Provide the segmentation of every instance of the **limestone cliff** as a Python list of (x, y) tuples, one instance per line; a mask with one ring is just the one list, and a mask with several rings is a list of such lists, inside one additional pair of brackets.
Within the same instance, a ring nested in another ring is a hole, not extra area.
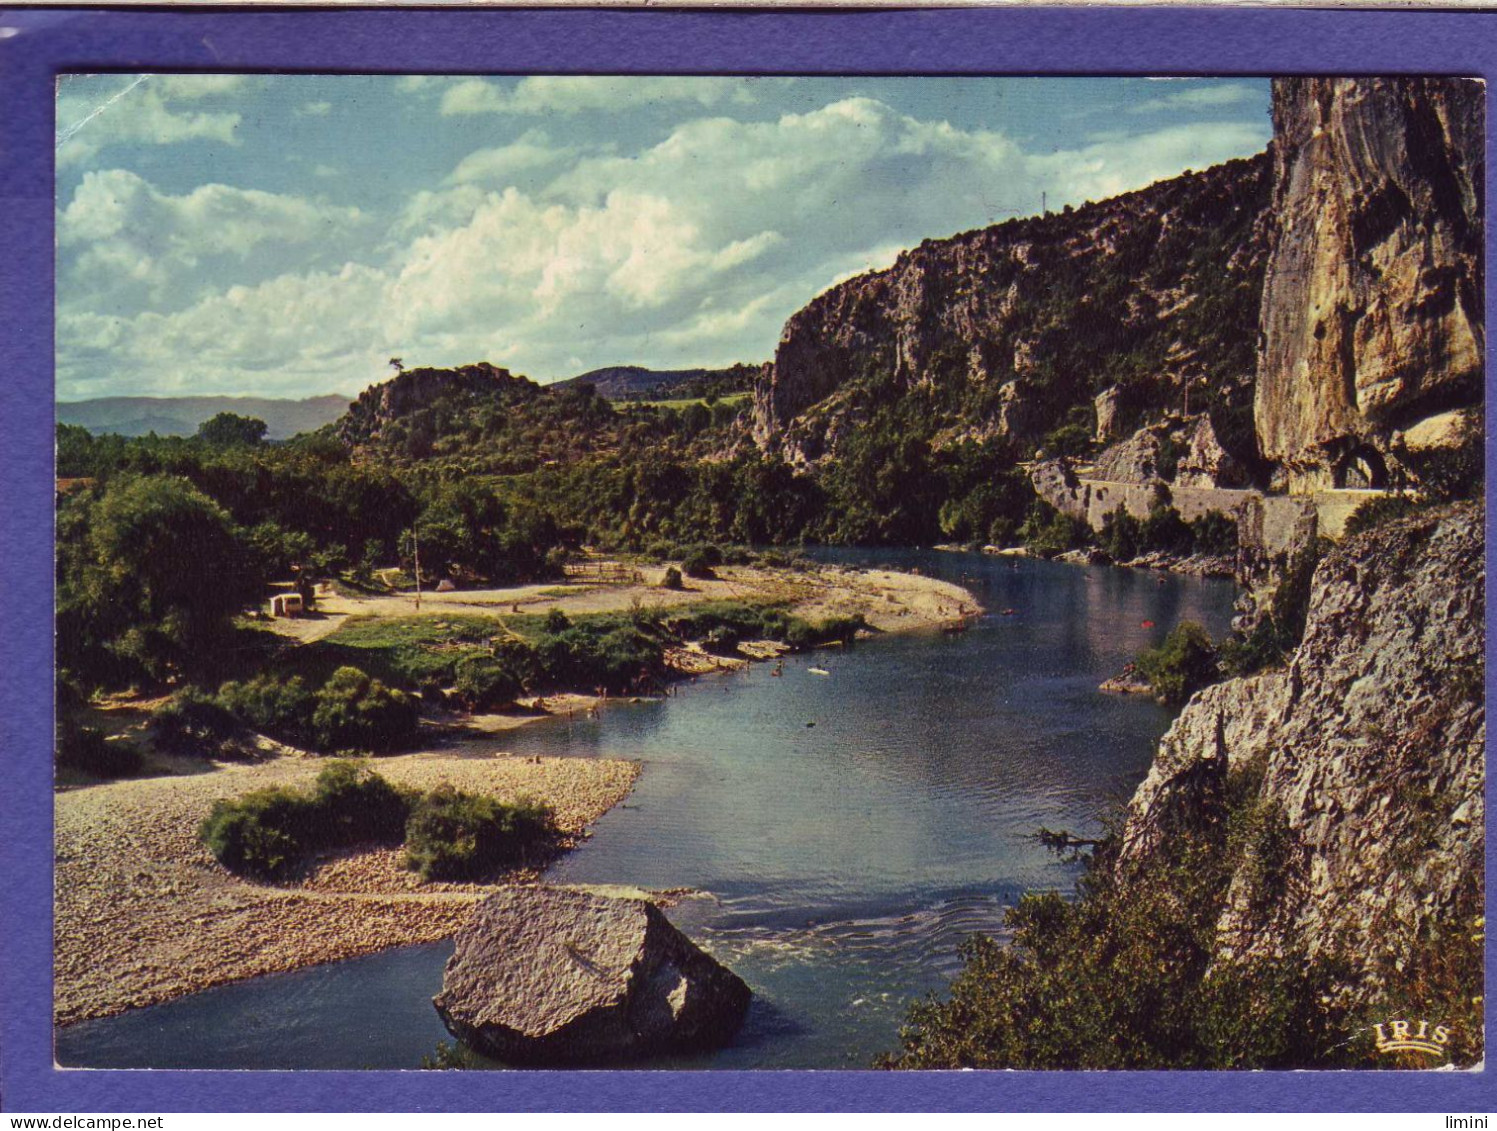
[(1455, 931), (1472, 929), (1464, 919), (1479, 915), (1484, 847), (1484, 543), (1481, 505), (1467, 503), (1415, 514), (1348, 540), (1328, 556), (1315, 572), (1304, 639), (1286, 669), (1214, 685), (1190, 701), (1161, 743), (1150, 773), (1130, 803), (1117, 869), (1124, 882), (1165, 850), (1176, 830), (1224, 821), (1232, 773), (1252, 789), (1245, 807), (1256, 815), (1261, 842), (1243, 846), (1216, 929), (1217, 959), (1329, 953), (1353, 957), (1364, 979), (1382, 981)]
[[(948, 428), (953, 436), (1009, 436), (1024, 450), (1063, 423), (1123, 435), (1181, 404), (1188, 382), (1201, 409), (1208, 401), (1247, 420), (1264, 252), (1261, 225), (1268, 194), (1268, 159), (1262, 156), (1179, 177), (1100, 203), (931, 241), (900, 255), (893, 268), (856, 277), (824, 293), (787, 321), (778, 349), (754, 389), (754, 433), (760, 445), (806, 463), (831, 455), (875, 407), (918, 388), (935, 389), (941, 415), (931, 429)], [(1235, 430), (1250, 443), (1250, 427)]]
[[(1215, 962), (1325, 958), (1349, 965), (1349, 994), (1386, 1001), (1428, 993), (1429, 971), (1449, 953), (1463, 954), (1461, 970), (1442, 972), (1467, 1003), (1481, 993), (1479, 960), (1469, 947), (1484, 892), (1484, 514), (1478, 500), (1416, 511), (1343, 541), (1320, 562), (1310, 584), (1304, 635), (1285, 667), (1211, 686), (1192, 698), (1162, 741), (1149, 774), (1130, 803), (1115, 869), (1121, 884), (1135, 883), (1166, 863), (1179, 833), (1205, 831), (1216, 839), (1231, 876), (1213, 929)], [(1416, 454), (1461, 441), (1461, 412), (1482, 398), (1481, 88), (1472, 82), (1424, 79), (1276, 80), (1273, 212), (1254, 410), (1260, 445), (1296, 497), (1251, 496), (1239, 510), (1239, 579), (1252, 588), (1278, 577), (1271, 543), (1310, 547), (1318, 527), (1313, 507), (1300, 518), (1286, 508), (1327, 487), (1376, 486), (1404, 475), (1434, 497), (1451, 493)], [(1471, 1032), (1468, 1047), (1480, 1055), (1481, 1033)]]
[(1262, 297), (1261, 339), (1254, 413), (1262, 453), (1285, 468), (1283, 482), (1293, 490), (1339, 486), (1378, 486), (1399, 475), (1403, 433), (1426, 419), (1480, 399), (1484, 339), (1482, 278), (1483, 218), (1483, 85), (1470, 79), (1401, 78), (1281, 79), (1273, 83), (1274, 181), (1269, 259)]

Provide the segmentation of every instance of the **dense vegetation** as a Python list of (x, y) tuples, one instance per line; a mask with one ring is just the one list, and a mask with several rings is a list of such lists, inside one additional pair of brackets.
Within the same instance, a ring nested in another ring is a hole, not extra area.
[(290, 878), (315, 851), (367, 843), (406, 843), (406, 865), (428, 879), (476, 879), (516, 863), (553, 840), (555, 832), (549, 809), (523, 798), (511, 803), (461, 793), (444, 784), (425, 794), (396, 787), (356, 761), (336, 761), (323, 768), (311, 790), (268, 789), (217, 802), (200, 829), (200, 838), (217, 860), (233, 872), (270, 882)]
[[(337, 425), (289, 441), (267, 444), (261, 422), (225, 412), (204, 423), (194, 438), (93, 436), (79, 426), (58, 426), (58, 475), (71, 485), (58, 499), (58, 656), (64, 679), (82, 691), (224, 679), (247, 644), (233, 628), (234, 616), (263, 598), (269, 581), (299, 576), (338, 577), (358, 587), (413, 575), (417, 553), (427, 582), (508, 584), (558, 577), (582, 546), (680, 559), (685, 576), (706, 576), (714, 564), (688, 547), (824, 542), (865, 544), (1026, 543), (1043, 554), (1090, 543), (1090, 532), (1040, 505), (1019, 462), (1029, 449), (1003, 438), (942, 438), (934, 429), (966, 396), (955, 383), (935, 381), (907, 391), (875, 371), (856, 384), (869, 418), (843, 445), (837, 459), (814, 470), (799, 469), (749, 444), (742, 404), (614, 405), (584, 384), (548, 389), (489, 365), (449, 370), (407, 370), (361, 397)], [(1134, 531), (1125, 519), (1104, 537), (1119, 551), (1133, 544), (1174, 549), (1222, 541), (1223, 531), (1188, 530), (1163, 510)]]
[(244, 748), (236, 741), (246, 729), (317, 751), (330, 752), (349, 750), (383, 752), (407, 746), (416, 733), (420, 711), (419, 698), (389, 686), (353, 666), (341, 666), (317, 690), (309, 690), (302, 676), (267, 670), (243, 681), (226, 681), (215, 695), (187, 686), (153, 711), (149, 726), (156, 746), (175, 753), (207, 757), (232, 756)]

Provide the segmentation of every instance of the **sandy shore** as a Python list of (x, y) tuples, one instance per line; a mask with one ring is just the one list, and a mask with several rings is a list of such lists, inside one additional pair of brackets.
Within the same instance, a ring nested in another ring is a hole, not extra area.
[[(240, 879), (219, 866), (197, 840), (197, 828), (215, 800), (270, 786), (307, 786), (326, 763), (320, 759), (287, 757), (254, 766), (224, 766), (196, 775), (129, 780), (62, 791), (56, 795), (55, 1021), (62, 1025), (164, 1001), (214, 985), (450, 936), (460, 927), (471, 905), (495, 885), (426, 883), (400, 866), (400, 850), (387, 848), (350, 852), (319, 862), (298, 887), (268, 887)], [(561, 830), (574, 837), (629, 793), (640, 767), (628, 761), (470, 757), (443, 750), (377, 759), (374, 767), (391, 781), (427, 788), (446, 780), (461, 789), (504, 797), (533, 796), (553, 806)], [(534, 874), (511, 873), (504, 882), (524, 882)]]
[(418, 609), (413, 595), (373, 595), (325, 592), (318, 597), (318, 618), (267, 620), (266, 625), (274, 631), (306, 643), (333, 634), (351, 616), (399, 617), (476, 614), (502, 617), (506, 614), (543, 614), (556, 608), (570, 615), (672, 608), (706, 601), (727, 600), (774, 601), (787, 603), (793, 613), (809, 618), (861, 614), (878, 630), (935, 628), (981, 611), (975, 597), (960, 586), (915, 574), (814, 565), (803, 571), (752, 566), (720, 566), (714, 579), (688, 579), (682, 591), (661, 588), (665, 567), (638, 567), (642, 582), (616, 585), (556, 584), (425, 593)]

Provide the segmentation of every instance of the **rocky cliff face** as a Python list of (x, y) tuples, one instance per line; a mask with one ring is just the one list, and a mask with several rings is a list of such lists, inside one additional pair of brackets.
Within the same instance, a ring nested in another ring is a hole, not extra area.
[(1316, 570), (1305, 636), (1287, 669), (1217, 684), (1193, 698), (1162, 741), (1152, 769), (1130, 804), (1118, 866), (1122, 880), (1151, 864), (1180, 827), (1225, 821), (1230, 774), (1249, 784), (1259, 838), (1243, 847), (1216, 930), (1218, 960), (1328, 953), (1353, 956), (1365, 978), (1376, 980), (1439, 947), (1451, 931), (1471, 931), (1464, 918), (1479, 915), (1484, 849), (1484, 550), (1482, 509), (1468, 502), (1381, 526), (1336, 548)]
[(1438, 414), (1480, 399), (1484, 342), (1482, 277), (1483, 219), (1483, 85), (1468, 79), (1283, 79), (1274, 81), (1274, 222), (1262, 306), (1262, 335), (1254, 414), (1262, 453), (1284, 467), (1290, 489), (1379, 485), (1398, 474), (1403, 432)]
[(953, 433), (1010, 436), (1030, 446), (1064, 422), (1123, 436), (1169, 407), (1178, 407), (1187, 380), (1249, 403), (1264, 244), (1260, 227), (1268, 194), (1267, 156), (1184, 176), (1074, 211), (1011, 222), (937, 241), (902, 254), (892, 268), (858, 277), (827, 291), (790, 319), (754, 393), (754, 434), (760, 444), (804, 463), (831, 454), (874, 405), (922, 385), (939, 387)]

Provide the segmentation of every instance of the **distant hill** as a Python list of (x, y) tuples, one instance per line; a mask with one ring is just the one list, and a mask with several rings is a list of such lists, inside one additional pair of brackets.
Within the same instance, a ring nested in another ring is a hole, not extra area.
[(555, 382), (553, 387), (565, 387), (586, 384), (592, 384), (599, 395), (610, 400), (623, 401), (698, 396), (705, 396), (712, 392), (719, 396), (750, 390), (762, 366), (737, 364), (729, 367), (716, 369), (702, 368), (668, 371), (660, 371), (638, 366), (614, 366), (597, 369), (566, 380)]
[(217, 396), (183, 397), (111, 397), (56, 403), (57, 422), (82, 426), (94, 433), (113, 433), (128, 436), (142, 436), (152, 432), (161, 435), (193, 435), (201, 423), (224, 411), (266, 421), (268, 439), (283, 439), (302, 432), (313, 431), (340, 418), (348, 408), (352, 398), (339, 394), (329, 394), (299, 400), (272, 398)]

